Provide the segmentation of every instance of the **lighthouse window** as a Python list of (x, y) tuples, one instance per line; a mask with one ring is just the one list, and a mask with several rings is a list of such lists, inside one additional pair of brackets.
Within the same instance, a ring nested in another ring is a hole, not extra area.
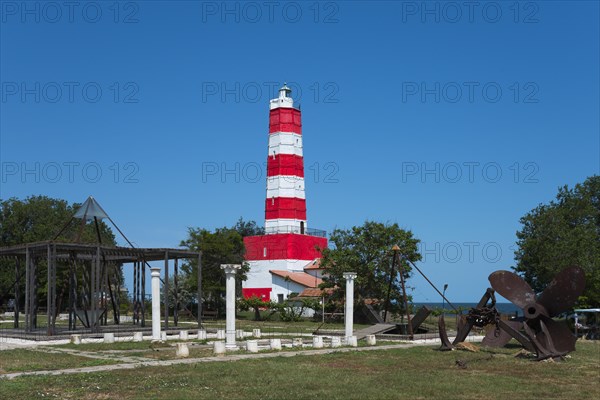
[(266, 257), (267, 255), (267, 249), (268, 248), (264, 247), (263, 252), (263, 257)]

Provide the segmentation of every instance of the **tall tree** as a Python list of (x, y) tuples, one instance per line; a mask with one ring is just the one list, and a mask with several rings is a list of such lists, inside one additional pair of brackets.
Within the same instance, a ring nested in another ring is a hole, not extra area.
[[(214, 307), (221, 309), (223, 300), (222, 296), (225, 292), (225, 275), (220, 268), (220, 264), (242, 264), (242, 269), (236, 274), (238, 290), (241, 286), (241, 282), (250, 268), (244, 261), (245, 248), (243, 242), (243, 237), (262, 234), (263, 230), (253, 221), (244, 221), (241, 217), (233, 227), (218, 228), (213, 231), (201, 228), (188, 228), (188, 237), (179, 244), (193, 251), (202, 251), (202, 285), (204, 301), (210, 309)], [(183, 279), (185, 289), (195, 292), (197, 288), (197, 261), (193, 260), (184, 264), (182, 269), (185, 275)]]
[[(390, 311), (395, 312), (401, 311), (403, 302), (399, 274), (397, 265), (394, 272), (391, 276), (392, 255), (392, 246), (398, 245), (401, 253), (410, 260), (415, 262), (421, 259), (417, 246), (420, 241), (413, 237), (412, 231), (403, 230), (396, 224), (386, 224), (367, 220), (362, 226), (356, 226), (349, 229), (336, 229), (331, 233), (330, 242), (333, 248), (324, 249), (321, 264), (326, 270), (327, 274), (321, 287), (336, 287), (334, 298), (340, 297), (344, 295), (345, 288), (343, 272), (356, 272), (355, 291), (358, 296), (358, 302), (362, 303), (367, 299), (377, 300), (375, 306), (381, 308), (387, 297), (391, 282), (390, 303)], [(409, 265), (403, 261), (404, 278), (409, 278), (411, 269)]]
[[(71, 204), (64, 200), (51, 198), (46, 196), (32, 196), (23, 200), (12, 198), (5, 200), (0, 200), (0, 246), (9, 246), (39, 241), (52, 240), (61, 228), (69, 221), (76, 210), (81, 206), (77, 203)], [(12, 261), (0, 260), (0, 305), (13, 296), (12, 288), (15, 281), (14, 270), (14, 265)], [(60, 296), (66, 296), (68, 291), (59, 289), (67, 283), (67, 268), (58, 267), (57, 272), (58, 304), (66, 304)], [(60, 242), (73, 242), (80, 228), (78, 223), (73, 222), (56, 240)], [(95, 227), (90, 224), (83, 226), (80, 241), (84, 243), (97, 243), (97, 237)], [(103, 245), (115, 245), (115, 238), (110, 228), (101, 221), (99, 227)], [(40, 295), (46, 294), (45, 276), (40, 276)], [(20, 293), (24, 293), (24, 279), (21, 284), (23, 288)]]
[(541, 204), (520, 219), (523, 228), (517, 232), (518, 248), (515, 252), (516, 265), (513, 269), (522, 275), (535, 291), (540, 292), (546, 287), (557, 273), (568, 266), (577, 265), (586, 271), (586, 289), (579, 303), (580, 306), (600, 306), (600, 176), (596, 175), (588, 178), (582, 183), (572, 188), (565, 186), (559, 189), (556, 199), (546, 204)]

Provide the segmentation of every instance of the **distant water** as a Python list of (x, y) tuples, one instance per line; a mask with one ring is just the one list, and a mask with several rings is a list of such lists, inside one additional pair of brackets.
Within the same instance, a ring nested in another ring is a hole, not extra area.
[[(507, 314), (514, 315), (516, 311), (520, 315), (522, 315), (522, 310), (518, 307), (511, 303), (496, 303), (495, 306), (498, 311), (503, 314)], [(446, 302), (444, 306), (442, 302), (438, 303), (413, 303), (417, 309), (422, 306), (426, 306), (430, 309), (434, 310), (444, 308), (449, 311), (453, 309)], [(458, 309), (463, 309), (465, 313), (472, 308), (476, 307), (478, 303), (455, 303), (451, 303)]]

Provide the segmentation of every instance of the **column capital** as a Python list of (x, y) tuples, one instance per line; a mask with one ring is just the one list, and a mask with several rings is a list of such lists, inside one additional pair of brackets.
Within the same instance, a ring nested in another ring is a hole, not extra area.
[(357, 273), (355, 272), (345, 272), (344, 274), (343, 272), (343, 277), (347, 280), (352, 280), (356, 278), (357, 277)]
[(160, 277), (160, 273), (161, 269), (160, 267), (152, 267), (150, 268), (151, 272), (151, 276), (153, 276)]
[(238, 271), (237, 270), (241, 269), (241, 265), (239, 264), (221, 264), (220, 267), (223, 271), (224, 270), (226, 274), (234, 274)]

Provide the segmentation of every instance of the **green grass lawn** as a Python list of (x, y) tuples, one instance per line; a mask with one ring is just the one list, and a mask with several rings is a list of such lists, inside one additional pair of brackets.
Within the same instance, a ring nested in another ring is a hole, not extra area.
[[(113, 364), (117, 361), (94, 359), (66, 354), (54, 353), (50, 354), (26, 349), (17, 349), (13, 350), (0, 351), (0, 374), (15, 372), (46, 370), (53, 370), (71, 368), (86, 367), (100, 365)], [(2, 387), (5, 382), (0, 382), (0, 393)], [(7, 399), (8, 397), (0, 395), (0, 398)]]
[[(538, 362), (514, 357), (519, 347), (473, 353), (459, 351), (440, 352), (431, 347), (330, 354), (311, 356), (300, 355), (289, 358), (279, 357), (270, 359), (157, 367), (147, 367), (109, 372), (55, 376), (24, 377), (0, 382), (0, 399), (45, 398), (51, 397), (81, 399), (127, 398), (215, 399), (403, 399), (587, 399), (600, 398), (600, 342), (578, 342), (576, 351), (564, 362)], [(456, 363), (459, 359), (467, 368), (459, 368)]]

